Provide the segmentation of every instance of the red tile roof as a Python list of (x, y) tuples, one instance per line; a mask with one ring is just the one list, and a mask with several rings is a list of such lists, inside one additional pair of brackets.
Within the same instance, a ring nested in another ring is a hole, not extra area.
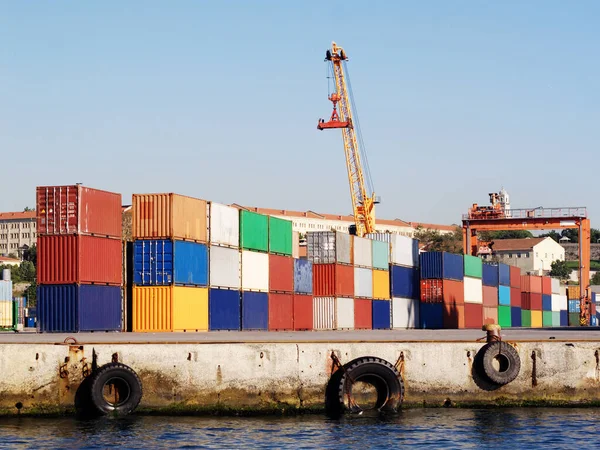
[(0, 220), (16, 220), (31, 219), (35, 219), (36, 217), (36, 212), (34, 211), (28, 211), (24, 212), (10, 212), (0, 213)]
[(536, 245), (548, 238), (525, 238), (523, 239), (498, 239), (494, 241), (491, 246), (493, 251), (507, 251), (526, 250), (530, 250)]
[(18, 259), (11, 258), (7, 257), (0, 256), (0, 263), (19, 263), (22, 262)]

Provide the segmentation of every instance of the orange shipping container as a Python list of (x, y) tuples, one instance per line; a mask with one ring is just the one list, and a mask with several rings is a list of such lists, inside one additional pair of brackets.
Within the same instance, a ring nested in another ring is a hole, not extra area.
[(315, 264), (313, 267), (313, 291), (315, 297), (354, 297), (354, 267), (338, 264)]
[(523, 275), (521, 278), (521, 292), (537, 293), (542, 294), (542, 277), (538, 276)]
[(390, 288), (390, 272), (381, 270), (372, 270), (373, 286), (373, 298), (376, 299), (388, 300), (391, 299)]
[(543, 326), (543, 312), (541, 311), (531, 311), (531, 327), (534, 328), (542, 328)]
[(465, 329), (465, 304), (444, 303), (443, 318), (443, 329)]
[(567, 289), (567, 295), (568, 299), (577, 300), (580, 298), (580, 287), (581, 286), (578, 285), (574, 286), (568, 286)]
[(132, 331), (137, 332), (168, 332), (173, 331), (173, 306), (171, 290), (171, 286), (142, 287), (134, 286), (132, 294)]
[(132, 204), (132, 234), (134, 239), (176, 239), (207, 243), (207, 201), (171, 193), (164, 194), (134, 194)]
[(551, 295), (552, 293), (552, 281), (551, 277), (543, 276), (545, 277), (541, 277), (542, 279), (542, 294)]

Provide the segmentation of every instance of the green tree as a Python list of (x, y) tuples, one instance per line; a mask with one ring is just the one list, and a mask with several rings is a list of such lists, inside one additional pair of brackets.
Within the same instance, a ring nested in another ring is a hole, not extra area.
[(566, 237), (570, 240), (569, 243), (578, 243), (579, 240), (578, 231), (577, 229), (563, 229), (561, 232), (561, 237)]
[(37, 284), (35, 281), (31, 283), (31, 285), (26, 289), (25, 293), (25, 297), (27, 298), (27, 303), (28, 307), (36, 307), (37, 303)]
[(35, 244), (34, 245), (27, 249), (23, 251), (23, 257), (24, 261), (28, 261), (32, 262), (36, 267), (37, 263), (37, 248)]
[(36, 269), (34, 265), (31, 261), (23, 261), (19, 267), (18, 270), (20, 280), (24, 282), (34, 282), (36, 278)]
[(479, 233), (479, 239), (483, 241), (491, 241), (499, 239), (517, 239), (530, 238), (534, 236), (530, 231), (524, 230), (502, 230), (500, 231), (493, 231), (483, 232)]
[(591, 242), (594, 243), (600, 243), (600, 230), (592, 228), (591, 231)]
[(16, 283), (21, 281), (20, 276), (20, 272), (19, 267), (15, 266), (7, 265), (0, 265), (0, 273), (5, 269), (9, 270), (11, 274), (11, 280)]
[(558, 278), (562, 280), (566, 280), (570, 277), (571, 270), (568, 266), (566, 261), (557, 260), (551, 263), (551, 267), (550, 276)]
[(23, 211), (24, 212), (31, 212), (36, 210), (34, 209), (29, 207), (25, 207)]
[(551, 230), (550, 232), (539, 235), (539, 237), (550, 237), (557, 242), (559, 242), (561, 235), (557, 232), (555, 230)]
[(454, 253), (463, 253), (462, 228), (456, 227), (454, 231), (450, 233), (442, 233), (437, 230), (426, 229), (422, 227), (418, 227), (415, 231), (414, 238), (419, 240), (427, 252), (428, 251), (444, 251)]
[(594, 274), (595, 275), (591, 278), (590, 283), (592, 285), (600, 285), (600, 271), (599, 271)]

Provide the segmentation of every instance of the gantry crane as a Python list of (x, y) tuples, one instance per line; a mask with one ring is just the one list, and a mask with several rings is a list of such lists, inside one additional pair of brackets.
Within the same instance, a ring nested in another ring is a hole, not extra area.
[(318, 130), (342, 128), (342, 132), (355, 224), (356, 228), (355, 234), (362, 237), (366, 234), (375, 232), (375, 204), (379, 203), (379, 199), (374, 194), (366, 156), (360, 132), (360, 128), (354, 102), (347, 68), (345, 63), (348, 59), (344, 50), (333, 42), (331, 49), (326, 51), (325, 61), (329, 63), (332, 76), (335, 82), (334, 92), (329, 94), (329, 99), (333, 104), (333, 111), (329, 120), (319, 119)]

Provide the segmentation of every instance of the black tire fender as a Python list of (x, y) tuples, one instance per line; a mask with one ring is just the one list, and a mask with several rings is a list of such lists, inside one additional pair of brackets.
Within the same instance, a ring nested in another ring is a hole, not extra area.
[[(101, 414), (107, 415), (110, 414), (121, 416), (127, 415), (131, 413), (136, 409), (140, 402), (143, 394), (142, 384), (138, 376), (134, 370), (125, 364), (113, 362), (105, 365), (99, 368), (91, 375), (90, 388), (90, 399), (94, 408)], [(107, 399), (107, 390), (109, 395)]]
[(481, 368), (483, 372), (481, 375), (485, 376), (491, 382), (498, 385), (505, 385), (510, 383), (518, 376), (521, 367), (521, 363), (519, 355), (516, 349), (508, 343), (500, 341), (496, 341), (487, 344), (480, 349), (481, 355)]

